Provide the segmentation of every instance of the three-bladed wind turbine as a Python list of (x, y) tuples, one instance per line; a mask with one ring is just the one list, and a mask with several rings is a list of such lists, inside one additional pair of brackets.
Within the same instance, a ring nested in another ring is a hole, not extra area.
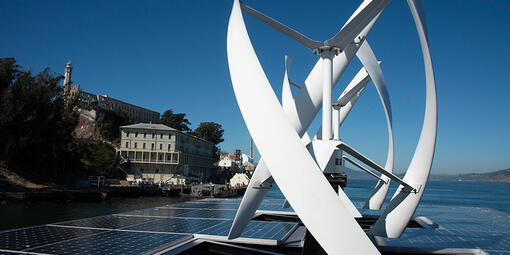
[(364, 38), (357, 38), (360, 33), (380, 13), (389, 2), (389, 0), (375, 0), (373, 1), (365, 1), (366, 5), (362, 6), (361, 10), (352, 17), (347, 22), (335, 36), (323, 42), (313, 40), (254, 9), (241, 3), (241, 8), (247, 13), (265, 23), (289, 37), (293, 39), (316, 54), (320, 55), (322, 60), (322, 95), (322, 123), (322, 138), (325, 140), (332, 140), (332, 99), (333, 69), (333, 58), (341, 52), (356, 39), (358, 42)]

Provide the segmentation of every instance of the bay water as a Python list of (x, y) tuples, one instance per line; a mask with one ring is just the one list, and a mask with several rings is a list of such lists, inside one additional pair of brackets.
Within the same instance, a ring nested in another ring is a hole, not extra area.
[[(113, 198), (107, 201), (95, 202), (71, 202), (67, 203), (57, 202), (51, 202), (24, 204), (14, 204), (0, 205), (0, 230), (24, 227), (58, 222), (76, 219), (110, 214), (183, 202), (190, 199), (162, 197), (139, 197), (137, 198)], [(510, 216), (510, 183), (470, 182), (440, 181), (430, 181), (427, 185), (421, 204), (473, 207), (482, 207), (489, 208), (504, 212)], [(345, 191), (353, 202), (363, 202), (367, 200), (378, 180), (349, 179)], [(283, 198), (282, 194), (275, 184), (273, 188), (268, 194), (269, 198)], [(387, 202), (394, 193), (398, 185), (392, 181), (387, 198)], [(313, 187), (304, 187), (306, 192), (313, 192)]]

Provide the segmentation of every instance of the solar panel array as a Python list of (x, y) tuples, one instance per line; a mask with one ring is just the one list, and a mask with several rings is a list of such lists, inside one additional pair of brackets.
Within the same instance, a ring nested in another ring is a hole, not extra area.
[(438, 225), (438, 228), (416, 229), (406, 229), (403, 236), (399, 239), (387, 239), (387, 246), (393, 246), (415, 247), (436, 248), (465, 248), (480, 249), (492, 254), (510, 255), (510, 215), (493, 209), (478, 207), (470, 207), (421, 205), (416, 212), (415, 216), (424, 215)]
[[(136, 254), (157, 252), (182, 242), (189, 240), (195, 235), (206, 235), (210, 238), (218, 237), (224, 239), (227, 235), (240, 202), (240, 199), (207, 199), (165, 206), (132, 211), (123, 213), (76, 220), (0, 232), (0, 253), (20, 253), (69, 254)], [(272, 241), (276, 244), (296, 228), (297, 223), (257, 221), (251, 221), (241, 237), (261, 241)], [(281, 200), (264, 201), (263, 208), (281, 208), (282, 199)]]
[[(116, 214), (0, 232), (0, 254), (13, 254), (27, 252), (50, 254), (130, 254), (151, 253), (163, 250), (196, 237), (202, 237), (224, 239), (227, 235), (241, 199), (206, 199)], [(421, 205), (417, 211), (416, 216), (423, 215), (435, 222), (437, 226), (425, 226), (425, 228), (408, 228), (400, 239), (386, 239), (386, 245), (392, 247), (447, 248), (461, 248), (482, 249), (492, 254), (510, 255), (510, 219), (509, 214), (486, 208)], [(288, 237), (297, 227), (297, 223), (251, 220), (242, 236), (246, 240), (269, 241), (276, 243)], [(263, 201), (259, 210), (291, 212), (291, 208), (282, 208), (283, 199), (270, 198)], [(358, 208), (362, 214), (374, 214), (374, 212)], [(356, 207), (361, 207), (362, 203), (355, 203)]]

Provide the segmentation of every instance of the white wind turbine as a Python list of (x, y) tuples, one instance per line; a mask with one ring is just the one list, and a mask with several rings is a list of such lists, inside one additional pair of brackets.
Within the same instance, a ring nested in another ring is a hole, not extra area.
[[(355, 221), (346, 206), (337, 198), (312, 158), (304, 146), (301, 138), (320, 107), (321, 95), (328, 94), (326, 86), (336, 84), (328, 81), (328, 76), (334, 75), (329, 81), (338, 79), (356, 51), (363, 48), (359, 45), (370, 30), (387, 1), (364, 1), (338, 35), (323, 43), (311, 40), (244, 5), (243, 10), (260, 16), (262, 20), (305, 45), (316, 47), (315, 52), (321, 54), (322, 63), (315, 66), (299, 93), (285, 112), (281, 109), (251, 45), (242, 16), (240, 3), (235, 1), (230, 20), (227, 38), (227, 48), (230, 71), (235, 94), (240, 108), (248, 128), (263, 158), (259, 164), (248, 189), (257, 188), (260, 192), (248, 192), (243, 199), (230, 233), (228, 237), (235, 237), (236, 233), (243, 230), (237, 226), (243, 225), (247, 215), (258, 207), (274, 178), (297, 214), (322, 247), (330, 254), (335, 254), (341, 251), (351, 254), (377, 254), (378, 252)], [(370, 232), (374, 236), (399, 237), (418, 205), (428, 178), (434, 151), (436, 132), (436, 101), (434, 77), (424, 22), (421, 1), (408, 1), (417, 26), (425, 62), (427, 94), (425, 119), (419, 143), (410, 167), (403, 181), (345, 144), (338, 143), (342, 149), (366, 164), (401, 184), (394, 197)], [(359, 56), (370, 52), (357, 54), (377, 87), (376, 80), (382, 78), (382, 74), (377, 74), (378, 63), (374, 56)], [(298, 160), (283, 163), (280, 157), (280, 149)], [(317, 187), (314, 194), (303, 193), (301, 187), (311, 184)], [(388, 115), (389, 102), (385, 107), (387, 118), (391, 125), (391, 115)], [(332, 53), (342, 54), (342, 58), (327, 57)], [(328, 60), (336, 62), (328, 73)], [(273, 122), (272, 128), (268, 128), (264, 123)], [(357, 96), (351, 96), (351, 108)], [(331, 136), (331, 115), (330, 120), (329, 138)], [(321, 85), (321, 68), (324, 78)], [(385, 98), (378, 89), (384, 104)], [(328, 129), (323, 127), (323, 133), (327, 134)], [(327, 219), (337, 218), (332, 222)]]
[[(305, 82), (305, 88), (300, 90), (295, 100), (289, 99), (290, 105), (284, 103), (283, 106), (289, 118), (299, 135), (306, 137), (305, 132), (319, 109), (322, 102), (322, 106), (331, 113), (331, 105), (322, 101), (324, 88), (331, 91), (331, 86), (323, 86), (322, 71), (323, 61), (319, 60)], [(340, 53), (338, 57), (333, 58), (333, 85), (335, 85), (339, 78), (362, 44), (361, 43), (373, 26), (387, 1), (373, 2), (367, 0), (363, 2), (337, 35), (330, 40), (341, 38), (342, 34), (349, 34), (353, 38)], [(262, 159), (257, 168), (239, 208), (228, 238), (238, 237), (253, 215), (273, 182), (270, 173)], [(251, 8), (241, 4), (241, 8), (251, 14), (288, 35), (294, 35), (298, 41), (304, 41), (308, 48), (323, 45), (324, 43), (313, 41)], [(389, 185), (387, 177), (385, 181), (381, 181), (370, 200), (370, 204), (382, 204)], [(385, 83), (377, 83), (376, 86), (383, 102), (387, 116), (391, 116), (391, 109), (389, 109), (389, 100)], [(325, 147), (329, 150), (324, 153), (316, 154), (323, 157), (322, 163), (330, 158), (339, 142), (324, 141)], [(390, 145), (387, 164), (391, 172), (393, 161), (393, 139), (390, 132)], [(340, 110), (341, 114), (340, 121), (341, 123), (357, 99), (357, 97), (350, 104)], [(362, 80), (358, 74), (353, 81), (355, 85)], [(391, 132), (391, 118), (388, 123)], [(352, 29), (358, 25), (356, 33)], [(349, 40), (342, 40), (342, 45)], [(287, 99), (284, 94), (282, 100)], [(364, 17), (365, 21), (359, 21)], [(333, 49), (327, 46), (323, 48)], [(337, 128), (339, 123), (334, 124)], [(379, 209), (378, 206), (372, 209)], [(312, 104), (306, 103), (311, 101)]]

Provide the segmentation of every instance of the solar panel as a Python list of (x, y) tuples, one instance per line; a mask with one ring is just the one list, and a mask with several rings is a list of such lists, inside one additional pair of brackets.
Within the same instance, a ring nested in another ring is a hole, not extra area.
[[(52, 254), (130, 254), (153, 252), (190, 238), (192, 234), (205, 235), (209, 238), (224, 240), (228, 233), (241, 199), (205, 199), (111, 215), (70, 221), (22, 229), (0, 232), (0, 253), (33, 252)], [(386, 239), (386, 245), (401, 247), (445, 248), (479, 248), (494, 254), (510, 255), (510, 217), (506, 214), (492, 209), (473, 207), (458, 207), (435, 205), (421, 205), (415, 215), (423, 215), (438, 224), (440, 228), (408, 228), (400, 239)], [(251, 220), (241, 237), (253, 239), (250, 241), (276, 244), (297, 229), (298, 223), (272, 221), (259, 221)], [(290, 212), (292, 208), (282, 208), (283, 199), (275, 198), (266, 198), (261, 204), (260, 210)], [(379, 212), (359, 208), (360, 212), (367, 215), (375, 215)], [(363, 203), (355, 203), (359, 207)]]
[(186, 209), (186, 211), (180, 214), (179, 213), (179, 217), (201, 218), (213, 218), (228, 219), (232, 219), (234, 218), (237, 211), (236, 210), (212, 209)]
[(194, 234), (217, 225), (221, 223), (226, 222), (226, 220), (208, 219), (207, 220), (201, 219), (195, 219), (173, 218), (161, 218), (153, 221), (138, 225), (126, 228), (130, 230), (149, 231), (160, 232), (177, 233), (190, 234)]
[(129, 216), (137, 215), (141, 216), (162, 217), (176, 217), (199, 218), (210, 218), (229, 219), (233, 219), (236, 213), (236, 210), (230, 209), (220, 209), (198, 208), (174, 208), (162, 207), (153, 208), (142, 210), (128, 212), (118, 215)]
[(470, 243), (464, 240), (457, 236), (453, 235), (447, 230), (431, 229), (406, 229), (404, 233), (400, 239), (386, 239), (386, 245), (391, 246), (413, 247), (428, 248), (471, 248), (472, 246)]
[(155, 220), (154, 218), (148, 217), (130, 217), (118, 215), (109, 215), (105, 216), (97, 217), (71, 221), (59, 223), (55, 225), (68, 226), (73, 226), (95, 228), (120, 229), (128, 226), (135, 225)]
[(187, 203), (175, 204), (166, 206), (166, 207), (171, 208), (190, 208), (195, 209), (199, 208), (218, 209), (228, 209), (237, 210), (239, 206), (239, 204), (235, 203), (197, 203), (195, 202), (193, 203), (189, 202), (191, 203)]
[(152, 216), (165, 217), (169, 217), (180, 216), (178, 215), (187, 211), (184, 209), (177, 209), (161, 207), (156, 207), (154, 208), (144, 209), (140, 210), (130, 211), (125, 213), (119, 214), (117, 215), (130, 216), (128, 215), (145, 216)]
[(49, 226), (37, 226), (28, 228), (6, 231), (0, 233), (0, 249), (9, 250), (23, 250), (47, 244), (89, 235), (100, 233), (102, 231), (87, 229), (74, 229)]
[[(245, 238), (262, 239), (280, 240), (297, 226), (297, 223), (276, 222), (256, 221), (251, 221), (247, 226), (241, 237)], [(198, 234), (212, 235), (221, 236), (227, 236), (231, 226), (232, 221), (226, 221), (213, 227), (198, 232)]]
[(451, 234), (463, 239), (470, 243), (477, 248), (495, 250), (506, 251), (510, 251), (510, 235), (507, 233), (494, 232), (484, 231), (474, 231), (452, 230), (448, 230)]
[(89, 255), (110, 254), (138, 254), (157, 251), (167, 247), (179, 240), (187, 237), (183, 235), (176, 235), (133, 232), (109, 231), (93, 235), (52, 244), (29, 250), (33, 252), (55, 254), (85, 254)]

